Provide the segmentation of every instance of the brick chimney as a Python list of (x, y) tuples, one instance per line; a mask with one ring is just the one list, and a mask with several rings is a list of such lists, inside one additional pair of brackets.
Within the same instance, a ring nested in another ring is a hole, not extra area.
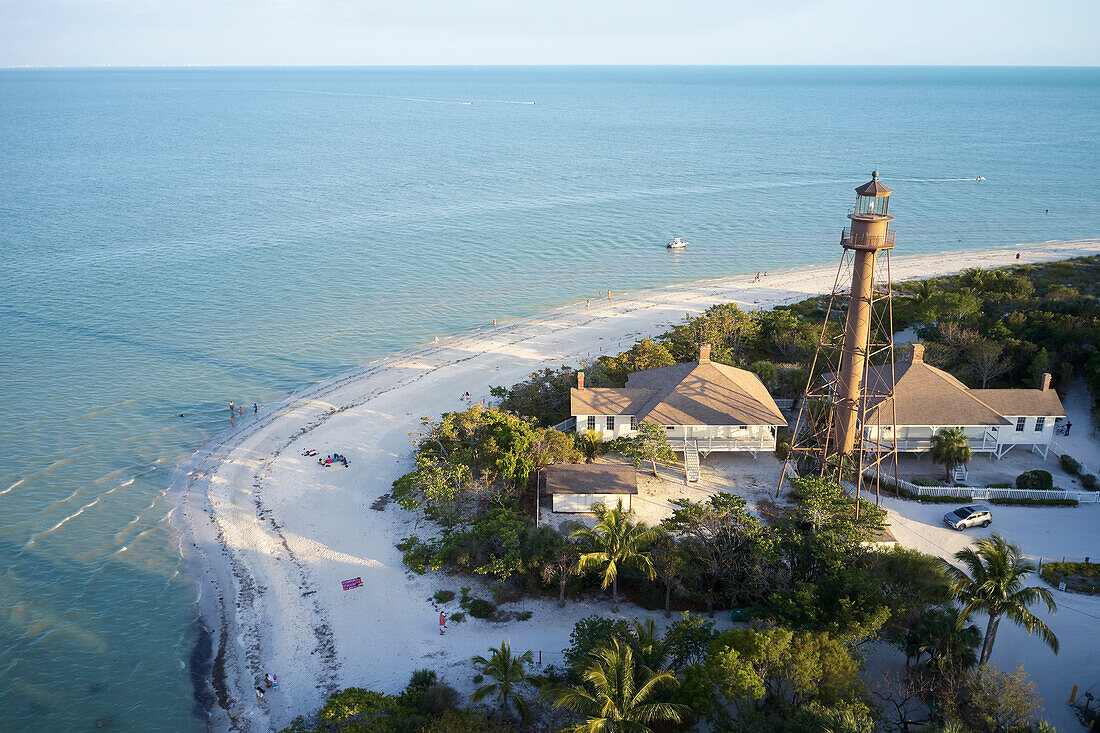
[(699, 363), (710, 363), (711, 348), (711, 344), (705, 343), (700, 345), (699, 354)]
[(1046, 391), (1050, 389), (1052, 377), (1051, 373), (1043, 373), (1040, 378), (1039, 383), (1039, 389), (1042, 391)]
[(919, 363), (923, 362), (925, 348), (923, 344), (919, 343), (912, 344), (911, 359), (911, 363)]
[(577, 388), (582, 391), (585, 387), (584, 383), (585, 379), (584, 372), (577, 371)]

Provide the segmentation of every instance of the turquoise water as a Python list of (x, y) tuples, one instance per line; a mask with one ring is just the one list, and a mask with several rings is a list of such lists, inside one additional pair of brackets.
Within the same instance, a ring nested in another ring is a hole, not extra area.
[[(430, 338), (613, 291), (838, 259), (837, 240), (856, 187), (877, 167), (895, 194), (899, 254), (1099, 235), (1100, 226), (1100, 69), (1074, 69), (467, 68), (463, 69), (281, 69), (0, 71), (0, 411), (0, 441), (6, 448), (0, 481), (0, 729), (94, 729), (96, 719), (111, 717), (118, 730), (202, 730), (189, 668), (197, 630), (162, 496), (175, 463), (229, 423), (227, 402), (268, 404), (301, 385)], [(675, 234), (693, 243), (687, 252), (669, 253), (662, 245)]]

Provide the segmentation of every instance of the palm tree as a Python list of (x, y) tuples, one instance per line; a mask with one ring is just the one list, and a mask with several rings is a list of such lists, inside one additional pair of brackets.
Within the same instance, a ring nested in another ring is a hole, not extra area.
[(960, 276), (960, 283), (971, 291), (980, 290), (987, 282), (992, 273), (985, 271), (980, 268), (968, 268), (963, 270)]
[(969, 440), (963, 431), (959, 428), (941, 429), (931, 438), (931, 457), (934, 462), (945, 466), (948, 481), (952, 480), (952, 473), (955, 467), (968, 463), (972, 456)]
[(916, 302), (921, 303), (927, 300), (939, 290), (933, 280), (922, 280), (917, 283), (913, 293), (913, 298)]
[(473, 701), (478, 702), (490, 695), (495, 695), (501, 709), (505, 710), (511, 701), (523, 722), (529, 721), (530, 711), (526, 701), (515, 689), (529, 680), (524, 666), (533, 662), (533, 653), (529, 650), (519, 656), (513, 656), (508, 643), (503, 641), (499, 649), (492, 648), (490, 658), (487, 659), (479, 655), (472, 658), (472, 662), (480, 667), (482, 672), (495, 681), (479, 688), (470, 696)]
[(978, 665), (985, 665), (990, 657), (1000, 619), (1003, 615), (1028, 631), (1029, 635), (1035, 633), (1057, 654), (1059, 647), (1058, 639), (1048, 626), (1028, 609), (1038, 601), (1042, 601), (1050, 612), (1056, 612), (1056, 604), (1050, 589), (1033, 586), (1024, 588), (1024, 578), (1037, 570), (1035, 564), (1024, 558), (1019, 547), (1009, 543), (999, 533), (978, 541), (975, 548), (966, 548), (954, 555), (965, 567), (965, 571), (945, 561), (945, 570), (952, 581), (952, 594), (963, 606), (957, 624), (960, 629), (974, 612), (982, 612), (989, 616)]
[(594, 504), (592, 509), (598, 521), (593, 528), (584, 527), (575, 531), (571, 536), (579, 539), (588, 550), (581, 553), (578, 559), (577, 572), (584, 572), (595, 567), (602, 571), (601, 588), (612, 586), (612, 612), (618, 613), (617, 580), (620, 567), (633, 566), (651, 580), (655, 579), (655, 571), (648, 554), (643, 550), (664, 534), (660, 528), (649, 528), (643, 523), (635, 523), (630, 520), (632, 512), (624, 510), (621, 498), (616, 507), (609, 509), (604, 504)]
[(978, 663), (977, 649), (982, 641), (981, 632), (975, 624), (959, 624), (959, 609), (953, 604), (945, 607), (929, 609), (918, 618), (908, 633), (905, 644), (907, 665), (910, 658), (920, 659), (923, 655), (928, 655), (927, 667), (939, 673), (960, 671), (974, 667)]
[(666, 637), (659, 632), (653, 619), (648, 616), (644, 621), (634, 620), (631, 624), (629, 644), (638, 664), (644, 669), (651, 671), (657, 671), (666, 669), (672, 640), (672, 634)]
[(584, 433), (577, 435), (577, 446), (586, 459), (586, 463), (593, 463), (599, 455), (602, 448), (602, 434), (593, 429), (589, 429)]
[(674, 673), (667, 670), (655, 671), (644, 669), (640, 678), (631, 648), (612, 638), (610, 646), (600, 648), (592, 653), (592, 661), (582, 674), (584, 684), (554, 691), (555, 705), (585, 716), (585, 722), (563, 729), (572, 733), (651, 733), (650, 723), (666, 721), (678, 723), (691, 711), (685, 706), (655, 699), (662, 689), (674, 687), (679, 684)]

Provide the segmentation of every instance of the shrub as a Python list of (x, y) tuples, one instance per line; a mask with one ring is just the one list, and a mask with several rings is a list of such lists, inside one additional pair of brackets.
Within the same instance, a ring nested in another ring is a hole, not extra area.
[(1097, 490), (1097, 486), (1098, 480), (1095, 474), (1081, 474), (1081, 479), (1082, 487), (1088, 490), (1093, 491)]
[(494, 611), (496, 607), (490, 602), (482, 599), (474, 598), (468, 602), (468, 610), (470, 615), (475, 618), (482, 619), (488, 618)]
[(479, 684), (484, 681), (484, 676), (481, 674), (477, 674), (472, 678), (472, 682), (475, 684)]
[(1079, 502), (1074, 499), (1032, 499), (1022, 498), (1018, 499), (1006, 498), (996, 498), (987, 500), (990, 504), (1027, 506), (1077, 506)]
[(458, 694), (455, 689), (444, 683), (434, 683), (424, 691), (419, 707), (420, 711), (429, 715), (439, 715), (445, 712), (457, 709), (458, 705)]
[(1062, 454), (1060, 457), (1060, 462), (1062, 469), (1071, 475), (1075, 476), (1079, 474), (1081, 469), (1081, 464), (1075, 459), (1067, 454)]
[(790, 453), (790, 430), (786, 427), (780, 427), (777, 432), (775, 454), (776, 458), (780, 460), (786, 460)]
[(1049, 490), (1053, 489), (1053, 477), (1048, 471), (1042, 470), (1033, 470), (1022, 473), (1018, 476), (1015, 483), (1017, 489), (1028, 490)]
[(433, 598), (436, 603), (441, 604), (447, 603), (455, 598), (455, 594), (454, 591), (448, 590), (439, 590), (434, 594)]
[(402, 561), (409, 569), (418, 574), (423, 574), (430, 570), (438, 569), (441, 565), (437, 556), (438, 550), (438, 541), (433, 539), (423, 543), (415, 536), (409, 536), (395, 546), (403, 552)]
[[(1055, 587), (1062, 582), (1066, 582), (1067, 590), (1090, 594), (1100, 593), (1100, 563), (1070, 562), (1060, 562), (1052, 561), (1044, 564), (1040, 573), (1042, 578)], [(1066, 579), (1070, 576), (1079, 576), (1086, 578), (1085, 582), (1073, 582)]]
[(437, 675), (435, 671), (430, 669), (421, 669), (413, 671), (406, 689), (411, 693), (422, 693), (437, 682)]
[(529, 610), (516, 614), (516, 620), (523, 621), (530, 620), (534, 613)]
[(1013, 488), (1013, 484), (1010, 482), (1000, 482), (996, 483), (988, 484), (987, 488)]
[(464, 622), (466, 614), (461, 612), (457, 612), (448, 617), (449, 621), (456, 623), (460, 623)]
[(943, 481), (938, 479), (923, 477), (917, 477), (911, 482), (919, 486), (934, 487), (943, 487)]

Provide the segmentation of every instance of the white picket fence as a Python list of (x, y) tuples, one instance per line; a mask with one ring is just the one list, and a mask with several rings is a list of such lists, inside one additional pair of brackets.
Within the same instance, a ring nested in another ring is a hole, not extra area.
[[(904, 489), (918, 495), (942, 497), (954, 497), (977, 500), (1000, 499), (1075, 500), (1079, 503), (1100, 503), (1100, 492), (1056, 490), (1024, 490), (1012, 488), (990, 488), (959, 486), (922, 486), (900, 478), (897, 483)], [(888, 482), (893, 483), (892, 477)]]

